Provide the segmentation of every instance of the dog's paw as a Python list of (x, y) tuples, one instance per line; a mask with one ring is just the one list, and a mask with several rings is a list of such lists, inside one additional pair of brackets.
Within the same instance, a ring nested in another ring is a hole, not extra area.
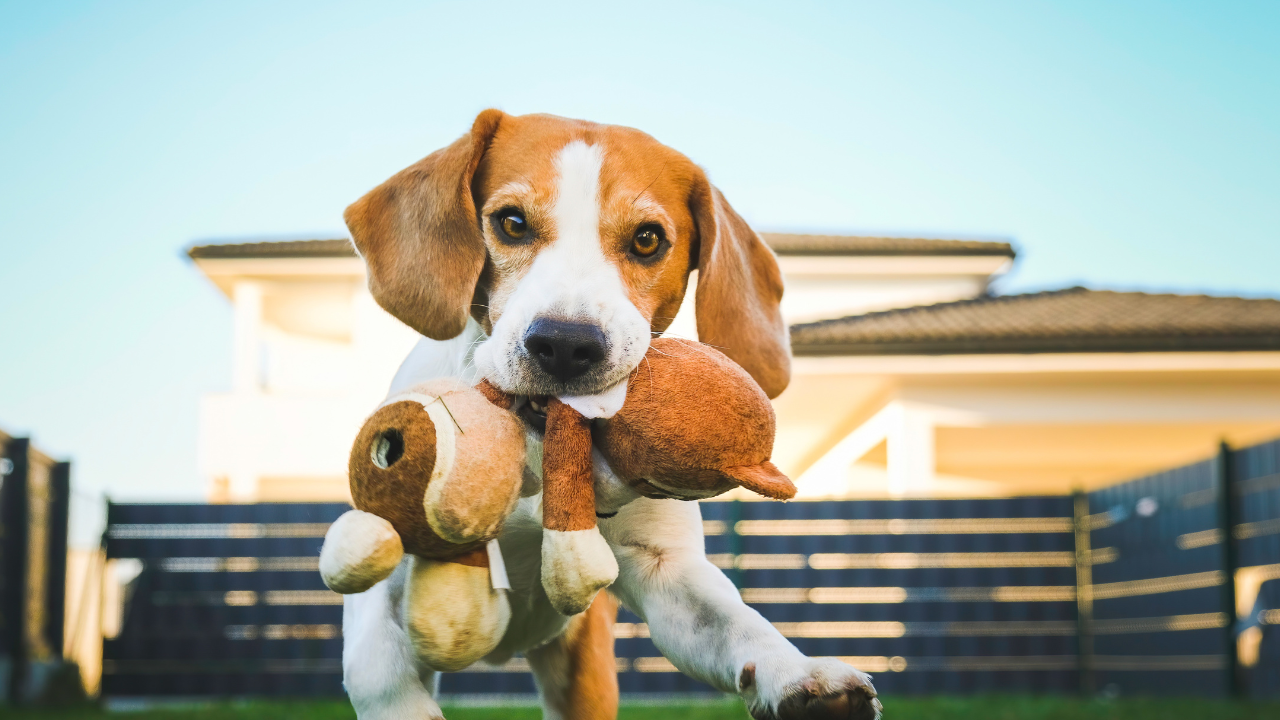
[(798, 667), (794, 665), (770, 667), (768, 663), (748, 662), (740, 672), (739, 689), (753, 718), (757, 720), (877, 720), (881, 715), (882, 707), (869, 675), (833, 658), (806, 658)]

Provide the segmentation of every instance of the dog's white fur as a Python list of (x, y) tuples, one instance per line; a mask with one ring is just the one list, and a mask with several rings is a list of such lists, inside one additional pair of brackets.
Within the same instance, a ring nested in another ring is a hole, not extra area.
[[(839, 692), (855, 683), (870, 686), (868, 676), (834, 659), (812, 659), (803, 655), (757, 612), (747, 606), (726, 576), (706, 559), (699, 506), (692, 502), (643, 498), (612, 476), (606, 464), (596, 455), (597, 510), (618, 513), (598, 523), (620, 570), (611, 591), (647, 624), (655, 646), (680, 670), (721, 690), (741, 693), (750, 708), (764, 716), (774, 716), (783, 697), (800, 693), (820, 695)], [(461, 377), (470, 382), (484, 376), (507, 388), (521, 388), (530, 370), (519, 345), (530, 322), (547, 315), (594, 324), (606, 333), (608, 349), (600, 391), (626, 378), (648, 348), (650, 325), (628, 298), (617, 268), (601, 254), (598, 201), (601, 160), (599, 148), (574, 140), (560, 151), (555, 242), (544, 248), (507, 295), (489, 298), (503, 309), (489, 337), (472, 321), (461, 336), (448, 341), (420, 340), (395, 376), (390, 395), (439, 376)], [(406, 560), (389, 578), (361, 595), (346, 595), (344, 613), (344, 683), (361, 720), (400, 720), (438, 717), (436, 672), (417, 666), (403, 615), (408, 564)], [(538, 682), (547, 718), (561, 718), (565, 708), (566, 658), (549, 643), (563, 633), (569, 620), (552, 609), (541, 583), (541, 437), (531, 431), (526, 490), (499, 538), (511, 581), (511, 617), (507, 632), (488, 660), (500, 663), (518, 652), (525, 652)], [(754, 664), (754, 681), (740, 688), (746, 666)]]
[[(757, 612), (746, 605), (731, 582), (706, 558), (699, 505), (692, 502), (643, 498), (630, 491), (596, 458), (599, 510), (618, 514), (598, 523), (618, 562), (619, 576), (610, 591), (647, 623), (653, 643), (681, 671), (724, 691), (739, 692), (739, 677), (748, 661), (756, 664), (755, 683), (743, 694), (747, 703), (771, 708), (807, 680), (815, 680), (821, 690), (842, 688), (853, 675), (869, 686), (869, 677), (835, 659), (815, 659), (804, 656)], [(344, 618), (344, 681), (361, 720), (386, 720), (437, 716), (439, 711), (433, 699), (437, 674), (414, 667), (412, 648), (399, 617), (406, 573), (399, 571), (362, 595), (346, 596)], [(540, 495), (522, 499), (499, 539), (512, 582), (512, 616), (507, 635), (490, 659), (498, 662), (551, 641), (564, 630), (568, 619), (553, 610), (542, 588)], [(415, 347), (398, 374), (392, 393), (427, 379), (417, 372), (460, 372), (468, 368), (467, 342), (423, 340)], [(537, 674), (544, 658), (535, 652), (527, 656)], [(484, 336), (473, 324), (467, 333), (474, 341)], [(558, 718), (556, 708), (547, 706), (546, 718)], [(406, 714), (407, 708), (424, 708), (415, 714)], [(530, 469), (538, 476), (542, 470), (536, 463)]]
[(555, 159), (559, 174), (556, 197), (552, 212), (557, 232), (555, 241), (542, 250), (508, 296), (495, 293), (489, 304), (502, 309), (490, 337), (480, 342), (474, 357), (480, 375), (509, 392), (530, 386), (531, 361), (520, 345), (527, 329), (536, 318), (548, 317), (594, 325), (605, 333), (607, 355), (602, 364), (605, 369), (603, 377), (596, 380), (597, 390), (617, 385), (630, 374), (648, 348), (650, 324), (629, 300), (617, 267), (603, 256), (599, 231), (599, 177), (603, 159), (600, 148), (577, 140), (566, 145)]

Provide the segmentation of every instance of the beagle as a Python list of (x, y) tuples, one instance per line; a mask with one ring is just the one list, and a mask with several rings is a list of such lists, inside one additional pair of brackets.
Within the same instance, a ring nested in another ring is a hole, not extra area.
[[(584, 613), (567, 619), (551, 608), (540, 583), (540, 460), (545, 396), (574, 397), (606, 414), (621, 403), (625, 380), (643, 357), (651, 338), (667, 330), (682, 302), (691, 270), (697, 269), (696, 320), (700, 339), (721, 349), (754, 377), (771, 398), (783, 392), (791, 376), (788, 330), (778, 310), (784, 286), (775, 257), (692, 161), (637, 130), (542, 115), (512, 116), (493, 109), (480, 112), (468, 134), (392, 177), (349, 207), (344, 215), (358, 251), (366, 262), (371, 292), (380, 306), (423, 335), (393, 380), (390, 394), (437, 376), (483, 377), (525, 400), (520, 409), (531, 442), (523, 496), (499, 539), (511, 585), (512, 620), (491, 661), (500, 663), (520, 651), (533, 669), (547, 718), (615, 718), (619, 701), (612, 631), (619, 601), (647, 622), (653, 643), (680, 671), (722, 690), (740, 694), (754, 718), (876, 718), (881, 710), (869, 676), (833, 658), (807, 658), (743, 600), (727, 577), (706, 559), (699, 506), (692, 502), (643, 498), (614, 478), (606, 463), (595, 457), (599, 526), (620, 567), (617, 582)], [(436, 671), (416, 664), (404, 623), (404, 567), (364, 594), (345, 596), (343, 681), (360, 720), (439, 719)]]

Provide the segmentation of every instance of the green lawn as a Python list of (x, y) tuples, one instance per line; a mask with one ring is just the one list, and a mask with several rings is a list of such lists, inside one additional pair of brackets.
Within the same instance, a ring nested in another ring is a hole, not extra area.
[[(1280, 703), (1256, 704), (1231, 704), (1192, 699), (1132, 699), (1109, 702), (1091, 702), (1049, 697), (996, 697), (971, 698), (890, 698), (886, 704), (886, 719), (891, 720), (1186, 720), (1190, 718), (1206, 718), (1212, 720), (1280, 720)], [(124, 713), (108, 713), (99, 709), (15, 710), (0, 708), (0, 718), (7, 720), (244, 720), (263, 718), (274, 720), (353, 720), (355, 716), (348, 704), (340, 702), (308, 703), (267, 703), (263, 702)], [(620, 711), (619, 720), (668, 720), (674, 718), (693, 720), (742, 720), (746, 715), (740, 703), (727, 701), (719, 703), (675, 705), (628, 705)], [(538, 720), (542, 714), (534, 707), (446, 707), (446, 716), (451, 720)]]

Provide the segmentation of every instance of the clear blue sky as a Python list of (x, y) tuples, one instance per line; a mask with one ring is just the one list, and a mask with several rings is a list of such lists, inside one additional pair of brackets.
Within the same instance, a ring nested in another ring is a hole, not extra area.
[(1023, 254), (1003, 292), (1071, 285), (1276, 296), (1280, 293), (1280, 10), (1278, 2), (1083, 2), (599, 3), (545, 7), (534, 3), (0, 2), (0, 386), (0, 425), (76, 462), (75, 481), (86, 494), (109, 490), (117, 497), (200, 497), (195, 458), (197, 398), (230, 387), (229, 306), (182, 257), (185, 245), (209, 238), (338, 236), (344, 206), (396, 170), (460, 135), (478, 110), (493, 105), (514, 113), (548, 112), (640, 127), (702, 163), (738, 209), (760, 229), (1008, 236)]

